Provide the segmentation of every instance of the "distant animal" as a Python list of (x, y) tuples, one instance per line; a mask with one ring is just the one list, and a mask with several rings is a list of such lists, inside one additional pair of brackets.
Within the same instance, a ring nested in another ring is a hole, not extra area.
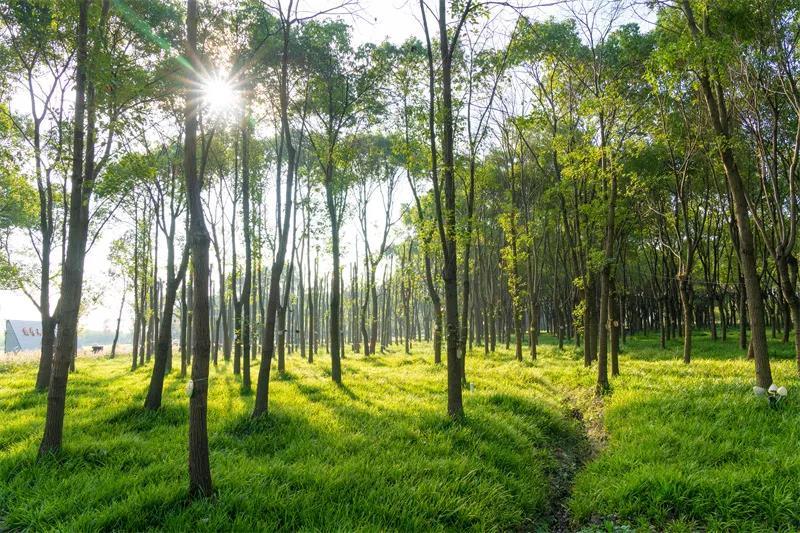
[(92, 353), (95, 354), (103, 352), (104, 347), (101, 345), (92, 345)]

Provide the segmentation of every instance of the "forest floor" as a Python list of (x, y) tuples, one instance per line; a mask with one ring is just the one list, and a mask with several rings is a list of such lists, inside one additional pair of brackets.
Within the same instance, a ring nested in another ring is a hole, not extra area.
[(488, 356), (477, 346), (468, 360), (467, 376), (475, 391), (464, 390), (465, 421), (455, 423), (446, 418), (445, 367), (434, 365), (429, 347), (420, 345), (407, 357), (398, 345), (389, 353), (372, 357), (348, 356), (344, 363), (344, 387), (332, 384), (323, 350), (312, 365), (293, 354), (287, 358), (287, 374), (272, 381), (269, 418), (253, 422), (249, 417), (253, 395), (242, 395), (227, 363), (212, 370), (209, 415), (211, 463), (216, 492), (212, 499), (186, 502), (187, 403), (177, 371), (167, 377), (163, 409), (155, 414), (141, 410), (151, 364), (130, 373), (128, 358), (78, 360), (78, 372), (70, 377), (63, 453), (40, 462), (36, 460), (47, 396), (32, 391), (36, 368), (32, 363), (0, 366), (0, 530), (34, 529), (87, 530), (264, 530), (579, 530), (797, 530), (800, 525), (800, 390), (790, 345), (771, 342), (775, 383), (789, 387), (788, 400), (776, 411), (752, 394), (753, 370), (734, 339), (713, 342), (702, 332), (695, 337), (695, 358), (689, 366), (682, 364), (680, 338), (660, 350), (657, 337), (630, 339), (621, 358), (622, 377), (612, 379), (612, 392), (598, 401), (593, 394), (595, 368), (585, 369), (575, 348), (556, 349), (551, 338), (544, 337), (537, 361), (517, 363), (505, 348)]

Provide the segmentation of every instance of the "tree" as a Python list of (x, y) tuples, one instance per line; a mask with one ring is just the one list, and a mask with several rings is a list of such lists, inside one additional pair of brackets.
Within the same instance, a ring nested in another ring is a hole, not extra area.
[(165, 372), (171, 367), (172, 351), (172, 321), (178, 290), (184, 278), (189, 258), (189, 248), (185, 245), (176, 271), (175, 261), (177, 221), (184, 209), (183, 192), (179, 189), (178, 174), (179, 162), (174, 159), (167, 148), (163, 147), (158, 159), (165, 159), (162, 164), (167, 175), (164, 183), (157, 177), (148, 189), (153, 203), (157, 208), (155, 219), (158, 228), (164, 235), (167, 247), (166, 270), (166, 284), (155, 350), (155, 360), (145, 404), (146, 409), (153, 410), (160, 409)]
[(332, 263), (329, 309), (332, 380), (341, 385), (341, 309), (340, 227), (343, 219), (351, 177), (342, 167), (347, 148), (342, 142), (347, 129), (356, 127), (381, 107), (379, 87), (388, 65), (379, 49), (366, 45), (355, 51), (351, 46), (346, 26), (338, 21), (319, 24), (309, 24), (306, 29), (313, 69), (309, 84), (309, 104), (314, 120), (309, 136), (309, 142), (321, 172), (331, 233)]
[[(298, 156), (290, 123), (290, 80), (289, 67), (293, 24), (297, 22), (297, 5), (290, 1), (285, 11), (280, 4), (278, 10), (280, 22), (281, 49), (279, 83), (280, 143), (281, 148), (278, 154), (278, 175), (279, 180), (282, 166), (283, 148), (286, 147), (287, 170), (284, 188), (285, 199), (283, 203), (283, 214), (278, 216), (279, 233), (277, 247), (270, 272), (270, 279), (265, 318), (264, 334), (255, 401), (252, 417), (259, 417), (267, 412), (268, 406), (269, 384), (271, 365), (275, 349), (275, 328), (280, 296), (280, 281), (284, 266), (295, 191), (294, 183), (298, 161)], [(275, 187), (276, 193), (276, 204), (280, 214), (281, 196), (281, 184), (278, 180)]]
[(38, 195), (38, 242), (31, 238), (31, 244), (36, 251), (40, 267), (37, 299), (28, 293), (25, 279), (19, 279), (16, 285), (27, 293), (39, 311), (42, 323), (42, 345), (36, 384), (36, 390), (43, 391), (49, 386), (55, 342), (55, 329), (58, 319), (57, 310), (51, 310), (51, 278), (53, 269), (51, 251), (57, 241), (60, 222), (57, 218), (59, 206), (58, 193), (53, 182), (53, 174), (61, 169), (67, 158), (68, 138), (62, 124), (52, 118), (61, 116), (67, 96), (65, 80), (74, 63), (74, 54), (70, 52), (69, 24), (74, 21), (72, 14), (57, 5), (48, 5), (42, 2), (10, 2), (0, 9), (0, 15), (9, 33), (14, 58), (12, 75), (20, 75), (20, 83), (26, 87), (30, 104), (30, 125), (11, 115), (7, 106), (0, 109), (32, 150), (34, 162), (34, 178)]
[(456, 228), (454, 162), (454, 120), (452, 94), (452, 80), (453, 58), (462, 28), (474, 6), (472, 0), (468, 0), (459, 13), (455, 30), (448, 36), (447, 0), (439, 0), (438, 20), (438, 44), (441, 61), (441, 79), (440, 83), (441, 101), (440, 113), (442, 126), (442, 191), (439, 182), (436, 142), (435, 113), (436, 94), (435, 90), (436, 78), (434, 70), (433, 49), (427, 22), (428, 7), (424, 0), (419, 0), (427, 46), (429, 71), (429, 133), (432, 157), (432, 176), (437, 225), (444, 260), (442, 277), (444, 284), (447, 343), (448, 393), (448, 414), (452, 419), (463, 418), (463, 409), (461, 389), (461, 363), (458, 348), (458, 298), (456, 254)]
[[(44, 433), (39, 449), (40, 456), (59, 451), (62, 443), (64, 409), (69, 366), (76, 348), (78, 320), (83, 282), (83, 270), (88, 229), (89, 205), (96, 175), (95, 142), (96, 99), (94, 81), (88, 77), (89, 15), (92, 0), (82, 0), (79, 6), (77, 37), (73, 154), (69, 208), (69, 231), (67, 249), (62, 278), (62, 291), (60, 301), (59, 327), (50, 382), (48, 389), (48, 402)], [(98, 31), (103, 31), (108, 16), (109, 2), (104, 0)]]
[(206, 289), (209, 283), (209, 251), (210, 239), (205, 223), (201, 198), (202, 176), (198, 174), (197, 138), (199, 99), (191, 80), (195, 79), (201, 67), (197, 44), (198, 9), (196, 0), (187, 0), (185, 55), (187, 59), (186, 68), (184, 142), (184, 177), (189, 216), (189, 232), (187, 239), (190, 245), (192, 269), (192, 285), (197, 288), (192, 297), (193, 312), (192, 327), (192, 365), (189, 416), (189, 497), (210, 496), (213, 491), (209, 461), (207, 426), (207, 406), (210, 345), (208, 294)]
[[(415, 40), (409, 40), (397, 52), (396, 67), (393, 71), (393, 83), (401, 116), (402, 142), (401, 147), (397, 148), (406, 170), (406, 177), (412, 192), (417, 218), (417, 235), (421, 243), (425, 272), (425, 283), (429, 299), (433, 308), (434, 320), (433, 343), (434, 361), (437, 365), (441, 362), (442, 328), (442, 309), (441, 298), (433, 276), (433, 254), (432, 243), (434, 228), (428, 223), (419, 188), (419, 176), (424, 174), (426, 164), (430, 170), (431, 182), (437, 171), (435, 137), (430, 137), (432, 141), (426, 150), (424, 139), (425, 126), (421, 124), (422, 134), (417, 132), (415, 116), (424, 112), (425, 103), (423, 98), (416, 96), (425, 82), (419, 71), (423, 70), (426, 59), (423, 44)], [(424, 158), (417, 155), (424, 154)]]
[[(770, 386), (772, 378), (767, 345), (764, 318), (764, 307), (756, 262), (756, 252), (745, 188), (745, 183), (733, 148), (735, 139), (734, 124), (724, 78), (714, 73), (721, 72), (718, 68), (726, 59), (724, 52), (733, 53), (737, 52), (703, 45), (727, 32), (724, 10), (709, 10), (704, 13), (702, 25), (698, 23), (693, 3), (689, 0), (683, 0), (677, 4), (690, 37), (688, 42), (680, 43), (683, 47), (680, 52), (692, 58), (693, 71), (702, 95), (714, 134), (718, 137), (717, 152), (724, 169), (733, 207), (739, 244), (738, 251), (747, 299), (747, 306), (751, 331), (751, 343), (758, 385), (765, 388)], [(672, 23), (665, 14), (660, 23), (667, 25)]]
[[(363, 287), (363, 301), (361, 305), (360, 324), (364, 345), (364, 355), (375, 354), (378, 331), (378, 299), (375, 275), (377, 269), (391, 243), (387, 239), (397, 220), (393, 219), (393, 200), (398, 179), (398, 168), (393, 164), (390, 141), (387, 137), (358, 136), (350, 140), (353, 157), (352, 170), (356, 183), (358, 216), (364, 248), (365, 283)], [(376, 248), (369, 243), (370, 226), (378, 228), (376, 220), (370, 220), (369, 212), (377, 190), (380, 194), (383, 218), (380, 224), (380, 243)], [(372, 304), (369, 337), (366, 326), (367, 308), (371, 299)]]

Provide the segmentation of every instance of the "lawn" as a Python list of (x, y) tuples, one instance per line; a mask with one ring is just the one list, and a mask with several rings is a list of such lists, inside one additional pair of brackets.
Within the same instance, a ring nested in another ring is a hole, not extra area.
[[(253, 396), (242, 396), (228, 365), (212, 370), (209, 420), (211, 463), (216, 492), (212, 499), (186, 502), (187, 401), (177, 372), (167, 379), (164, 409), (154, 414), (141, 411), (150, 366), (130, 373), (127, 358), (81, 361), (69, 381), (64, 453), (38, 462), (34, 459), (43, 423), (46, 396), (33, 392), (34, 365), (0, 366), (0, 530), (33, 529), (88, 530), (118, 529), (459, 530), (548, 530), (564, 519), (562, 504), (570, 509), (572, 529), (655, 528), (661, 530), (797, 530), (800, 526), (800, 415), (791, 345), (771, 344), (775, 381), (790, 388), (783, 408), (774, 411), (752, 393), (752, 363), (743, 359), (734, 338), (717, 343), (698, 333), (692, 365), (683, 365), (679, 339), (661, 351), (656, 337), (630, 339), (621, 358), (622, 376), (612, 381), (612, 392), (598, 401), (592, 396), (594, 369), (584, 369), (580, 355), (572, 347), (559, 352), (545, 336), (538, 362), (517, 363), (505, 349), (487, 357), (478, 348), (468, 360), (467, 374), (475, 389), (464, 393), (466, 420), (455, 424), (445, 417), (445, 368), (434, 365), (427, 347), (406, 356), (399, 351), (370, 358), (348, 356), (344, 363), (344, 388), (332, 385), (323, 353), (310, 365), (291, 355), (286, 376), (273, 380), (269, 418), (254, 423), (248, 417)], [(587, 463), (575, 474), (571, 496), (567, 490), (582, 459)]]
[(33, 392), (34, 365), (5, 366), (0, 374), (0, 529), (103, 530), (107, 529), (288, 530), (497, 530), (545, 528), (552, 520), (551, 503), (564, 461), (579, 453), (583, 442), (578, 422), (565, 415), (556, 390), (549, 389), (531, 368), (507, 361), (507, 356), (472, 361), (469, 370), (476, 389), (465, 394), (466, 421), (452, 424), (445, 414), (445, 367), (433, 365), (431, 354), (423, 351), (411, 357), (397, 353), (368, 359), (349, 357), (345, 360), (344, 388), (332, 384), (322, 353), (313, 365), (290, 356), (287, 375), (272, 382), (271, 411), (267, 420), (252, 422), (249, 417), (253, 396), (242, 396), (227, 364), (212, 371), (209, 416), (211, 463), (216, 492), (212, 499), (187, 503), (187, 400), (183, 393), (183, 381), (174, 373), (167, 379), (164, 409), (154, 414), (142, 411), (149, 366), (130, 373), (127, 358), (80, 361), (69, 383), (63, 455), (38, 462), (34, 459), (45, 412), (46, 396)]
[[(800, 388), (791, 344), (770, 343), (774, 382), (790, 389), (788, 398), (778, 411), (769, 409), (764, 398), (753, 395), (754, 375), (753, 363), (745, 359), (734, 336), (724, 343), (711, 341), (706, 333), (696, 335), (693, 362), (688, 366), (682, 363), (682, 340), (671, 341), (666, 350), (659, 349), (657, 338), (631, 340), (621, 361), (622, 376), (613, 381), (613, 393), (604, 398), (604, 424), (609, 438), (603, 451), (578, 474), (570, 503), (573, 517), (581, 524), (601, 517), (617, 523), (682, 531), (705, 529), (716, 531), (798, 531), (800, 527)], [(544, 371), (555, 379), (590, 386), (589, 378), (572, 379), (556, 371)]]

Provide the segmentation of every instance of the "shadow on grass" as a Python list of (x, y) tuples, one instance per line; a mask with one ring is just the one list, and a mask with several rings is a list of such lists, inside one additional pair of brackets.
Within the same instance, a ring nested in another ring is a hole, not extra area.
[(282, 372), (278, 372), (274, 378), (278, 381), (283, 381), (287, 382), (296, 381), (298, 378), (298, 376), (291, 372), (286, 371)]
[(373, 355), (365, 356), (360, 360), (368, 364), (371, 366), (384, 367), (388, 365), (385, 362), (381, 360), (379, 356)]
[(122, 430), (133, 431), (148, 431), (161, 426), (170, 426), (177, 427), (185, 424), (188, 416), (188, 408), (184, 405), (166, 404), (162, 404), (161, 408), (155, 411), (145, 409), (140, 406), (131, 406), (122, 410), (107, 418), (103, 422), (106, 424), (117, 426)]
[(47, 405), (47, 391), (39, 391), (32, 389), (19, 394), (14, 401), (9, 401), (7, 404), (5, 400), (0, 403), (4, 410), (9, 411), (17, 411), (29, 409), (34, 407)]
[(346, 396), (352, 400), (359, 400), (358, 396), (354, 393), (350, 387), (344, 384), (339, 384), (338, 389), (343, 392)]
[(295, 385), (298, 391), (304, 395), (309, 401), (314, 402), (320, 402), (325, 401), (326, 397), (325, 388), (315, 385), (310, 385), (298, 382)]
[(333, 434), (322, 431), (303, 416), (276, 410), (256, 418), (246, 415), (240, 416), (228, 422), (211, 436), (209, 444), (211, 448), (224, 448), (240, 452), (250, 457), (272, 457), (293, 446), (298, 447), (306, 447), (309, 440), (320, 446), (333, 446)]

